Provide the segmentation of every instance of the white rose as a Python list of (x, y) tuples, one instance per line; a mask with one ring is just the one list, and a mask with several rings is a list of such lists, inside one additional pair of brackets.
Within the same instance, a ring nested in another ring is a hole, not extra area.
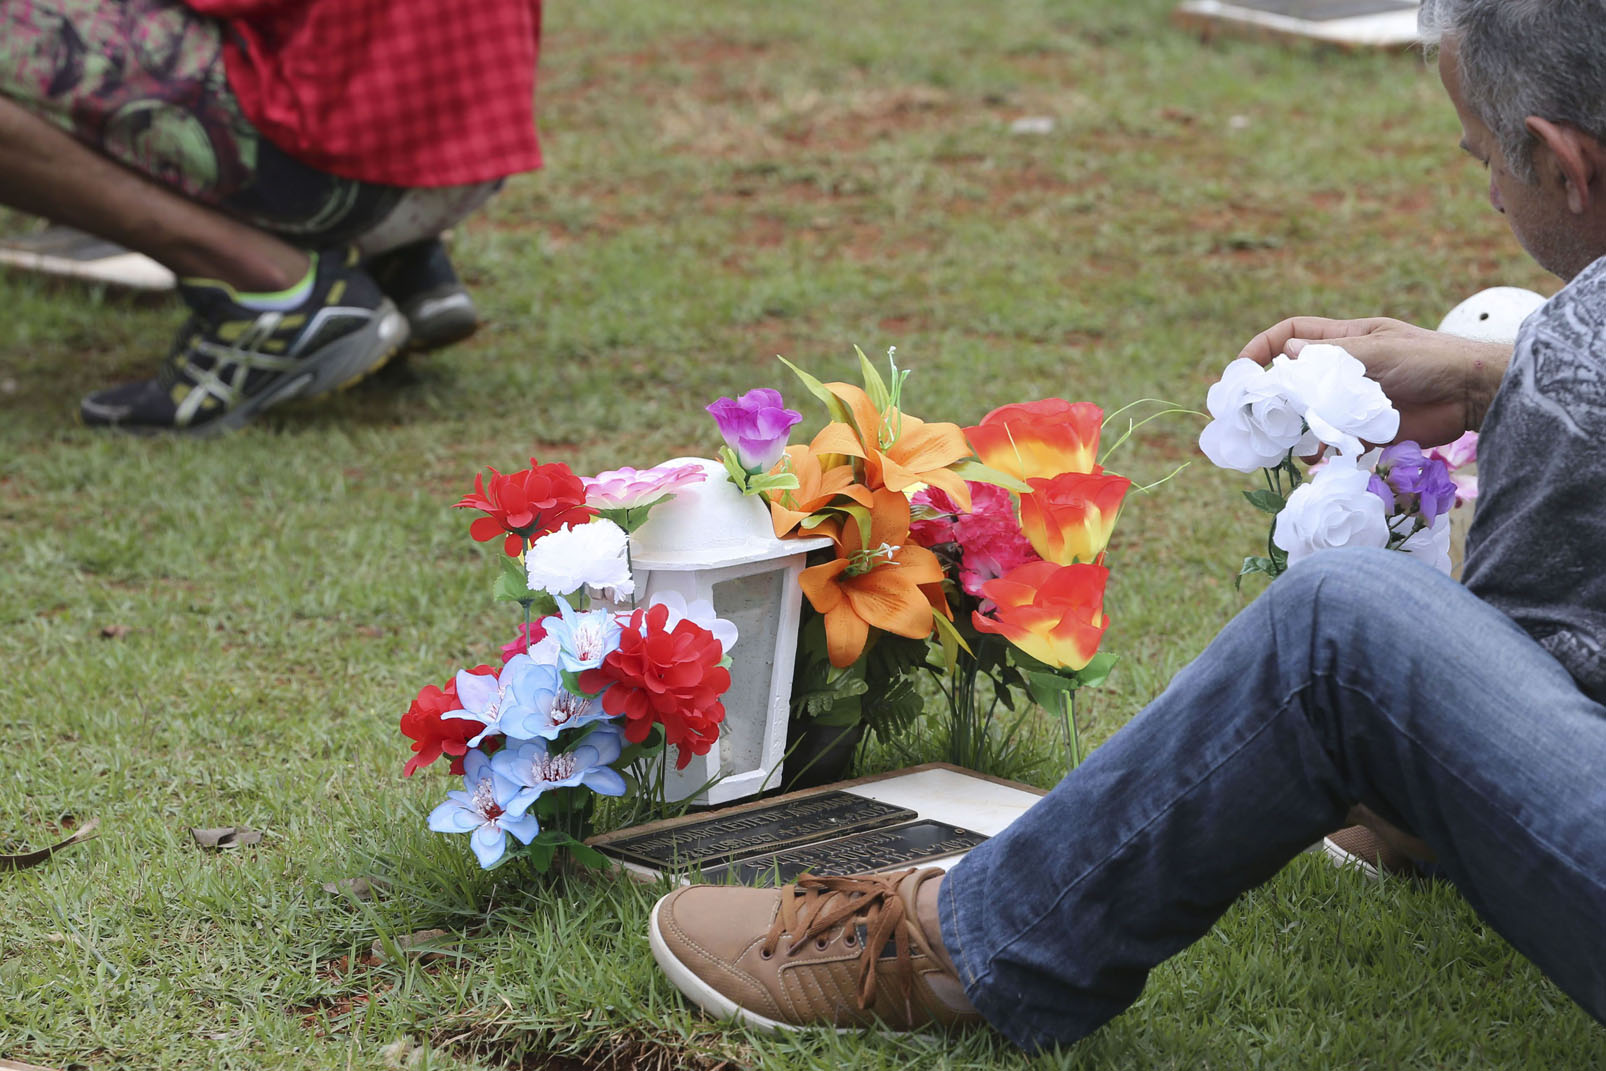
[(1390, 443), (1399, 431), (1399, 415), (1377, 382), (1366, 377), (1364, 364), (1341, 347), (1329, 344), (1312, 344), (1305, 347), (1296, 360), (1279, 354), (1268, 373), (1301, 411), (1303, 418), (1317, 439), (1349, 456), (1363, 452), (1362, 440), (1373, 443)]
[(1228, 365), (1222, 376), (1207, 392), (1207, 406), (1214, 420), (1202, 431), (1199, 442), (1202, 451), (1216, 466), (1246, 473), (1280, 464), (1290, 449), (1298, 447), (1301, 454), (1315, 453), (1317, 440), (1305, 430), (1300, 406), (1286, 395), (1280, 383), (1264, 368), (1251, 359), (1239, 358)]
[[(1420, 528), (1405, 539), (1396, 549), (1416, 557), (1447, 575), (1451, 573), (1450, 543), (1451, 539), (1449, 515), (1445, 513), (1437, 516), (1431, 526)], [(1402, 516), (1391, 522), (1399, 531), (1415, 523), (1416, 517)]]
[(596, 519), (578, 526), (567, 525), (534, 541), (526, 555), (527, 578), (530, 589), (556, 595), (566, 595), (588, 586), (609, 594), (611, 598), (629, 595), (635, 589), (626, 556), (627, 535), (616, 523), (605, 519)]
[(1333, 459), (1290, 495), (1284, 508), (1276, 517), (1272, 541), (1287, 554), (1290, 567), (1320, 550), (1350, 546), (1386, 547), (1390, 533), (1382, 499), (1367, 490), (1371, 474), (1355, 467), (1345, 459)]

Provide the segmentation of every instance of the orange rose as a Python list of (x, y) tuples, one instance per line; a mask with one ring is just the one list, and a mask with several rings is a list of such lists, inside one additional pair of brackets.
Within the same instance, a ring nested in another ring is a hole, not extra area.
[(989, 412), (979, 425), (964, 429), (967, 440), (983, 464), (1022, 480), (1057, 476), (1066, 472), (1087, 473), (1094, 471), (1103, 416), (1103, 409), (1091, 403), (1070, 403), (1056, 397), (1032, 402), (1009, 404)]
[(1062, 565), (1095, 562), (1106, 547), (1117, 519), (1123, 499), (1132, 482), (1126, 478), (1098, 472), (1089, 474), (1067, 473), (1048, 479), (1034, 478), (1027, 481), (1032, 491), (1020, 497), (1021, 530), (1042, 559)]
[(1075, 671), (1085, 668), (1094, 657), (1109, 621), (1101, 606), (1109, 571), (1103, 566), (1081, 564), (1061, 566), (1046, 561), (1027, 564), (983, 585), (982, 595), (997, 604), (991, 616), (975, 611), (972, 622), (979, 631), (1000, 635), (1022, 651), (1045, 664)]

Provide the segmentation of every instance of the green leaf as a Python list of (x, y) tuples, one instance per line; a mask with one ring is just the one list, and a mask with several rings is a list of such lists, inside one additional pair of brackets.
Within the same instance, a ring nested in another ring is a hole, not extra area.
[(1076, 682), (1058, 673), (1038, 671), (1033, 671), (1026, 674), (1027, 687), (1036, 702), (1046, 710), (1058, 713), (1060, 697), (1074, 691), (1077, 686)]
[(732, 482), (744, 494), (751, 493), (748, 487), (748, 475), (746, 471), (741, 465), (736, 453), (726, 444), (719, 448), (718, 455)]
[(962, 460), (949, 466), (949, 470), (969, 481), (989, 483), (1017, 493), (1029, 493), (1031, 489), (1025, 482), (999, 470), (987, 466), (976, 460)]
[(517, 559), (504, 557), (494, 588), (494, 597), (498, 600), (517, 601), (523, 603), (534, 599), (535, 595), (528, 586), (528, 579), (522, 562)]
[(1285, 498), (1271, 490), (1265, 489), (1243, 491), (1244, 497), (1260, 511), (1273, 515), (1280, 513), (1286, 504)]
[(1107, 678), (1118, 660), (1118, 656), (1112, 653), (1098, 652), (1083, 669), (1077, 671), (1075, 675), (1078, 687), (1095, 687), (1103, 683)]
[(885, 413), (890, 403), (890, 393), (886, 384), (874, 366), (865, 355), (861, 348), (855, 345), (854, 349), (858, 358), (866, 392), (873, 406), (878, 413)]
[(948, 618), (933, 608), (932, 612), (935, 631), (942, 647), (946, 667), (951, 671), (957, 658), (958, 651), (962, 649), (965, 653), (974, 656), (971, 646)]
[(1241, 568), (1234, 581), (1234, 587), (1241, 590), (1241, 584), (1244, 577), (1261, 572), (1274, 580), (1283, 570), (1273, 558), (1251, 556), (1244, 559)]
[(788, 472), (752, 476), (748, 481), (744, 494), (755, 494), (777, 490), (797, 490), (800, 486), (799, 480), (795, 474)]
[(845, 405), (824, 386), (822, 382), (778, 354), (776, 358), (793, 371), (809, 392), (826, 405), (832, 420), (854, 426), (851, 417)]

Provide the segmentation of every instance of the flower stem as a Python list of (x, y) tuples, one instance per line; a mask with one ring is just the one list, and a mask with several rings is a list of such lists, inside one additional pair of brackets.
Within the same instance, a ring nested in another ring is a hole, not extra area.
[(1059, 701), (1060, 711), (1070, 757), (1069, 770), (1073, 770), (1082, 762), (1075, 718), (1075, 690), (1060, 692)]

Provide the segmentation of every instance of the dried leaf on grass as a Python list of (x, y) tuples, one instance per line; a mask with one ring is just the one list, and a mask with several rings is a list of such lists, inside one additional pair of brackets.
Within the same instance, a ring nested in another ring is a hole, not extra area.
[(325, 892), (336, 895), (347, 894), (359, 900), (368, 900), (388, 889), (390, 884), (386, 879), (375, 876), (357, 876), (323, 884), (322, 888)]
[[(449, 935), (447, 930), (441, 929), (428, 929), (393, 938), (391, 942), (398, 952), (405, 954), (418, 953), (420, 962), (431, 962), (439, 958), (448, 951), (431, 947), (431, 943)], [(382, 962), (387, 958), (384, 938), (376, 938), (371, 947), (372, 954)]]
[(53, 1071), (53, 1069), (31, 1064), (0, 1058), (0, 1071)]
[(101, 638), (110, 639), (118, 639), (127, 635), (131, 630), (130, 626), (118, 624), (111, 624), (100, 627), (99, 634)]
[(198, 845), (203, 848), (222, 850), (254, 845), (262, 840), (263, 832), (247, 827), (232, 826), (212, 828), (191, 828), (190, 832)]
[(12, 855), (0, 855), (0, 871), (25, 869), (39, 865), (46, 861), (55, 853), (71, 845), (92, 837), (98, 825), (98, 819), (92, 819), (78, 828), (70, 837), (48, 847), (31, 852)]

